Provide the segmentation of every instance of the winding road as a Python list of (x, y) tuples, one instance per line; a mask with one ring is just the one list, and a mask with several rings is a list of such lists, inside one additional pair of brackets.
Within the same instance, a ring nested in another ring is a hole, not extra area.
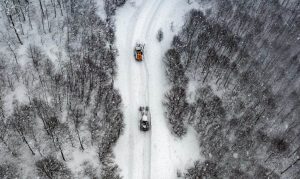
[[(183, 164), (186, 157), (192, 155), (180, 151), (184, 146), (190, 147), (175, 140), (170, 133), (164, 115), (162, 103), (163, 96), (167, 85), (163, 65), (163, 55), (170, 46), (172, 38), (176, 32), (171, 30), (171, 25), (174, 20), (178, 28), (183, 24), (183, 16), (190, 8), (184, 0), (128, 0), (124, 6), (117, 11), (116, 18), (116, 44), (119, 54), (117, 59), (118, 69), (118, 76), (115, 82), (115, 86), (119, 89), (123, 100), (125, 128), (124, 133), (120, 138), (114, 151), (116, 157), (116, 161), (120, 167), (122, 176), (126, 179), (137, 179), (164, 178), (162, 179), (174, 178), (176, 171), (176, 167)], [(152, 129), (146, 133), (139, 130), (139, 121), (140, 115), (138, 110), (140, 106), (149, 106), (152, 118)], [(145, 44), (144, 61), (140, 62), (135, 61), (133, 54), (133, 49), (138, 42)], [(156, 39), (156, 35), (159, 29), (165, 31), (164, 39), (160, 44)]]

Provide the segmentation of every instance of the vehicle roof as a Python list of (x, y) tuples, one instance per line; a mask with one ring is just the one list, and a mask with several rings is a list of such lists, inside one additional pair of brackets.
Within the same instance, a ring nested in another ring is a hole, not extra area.
[(135, 49), (138, 50), (142, 50), (142, 47), (137, 46)]
[(145, 114), (143, 114), (142, 119), (142, 121), (148, 121), (148, 116)]

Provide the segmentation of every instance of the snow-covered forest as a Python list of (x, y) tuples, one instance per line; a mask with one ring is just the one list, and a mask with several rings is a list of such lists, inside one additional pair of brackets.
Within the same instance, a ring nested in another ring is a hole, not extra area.
[(300, 18), (300, 1), (285, 0), (277, 1), (242, 0), (238, 1), (225, 0), (203, 1), (199, 4), (205, 4), (209, 3), (211, 7), (205, 11), (193, 10), (186, 16), (186, 21), (180, 33), (174, 37), (171, 48), (165, 56), (166, 74), (171, 87), (165, 96), (165, 103), (167, 114), (167, 118), (171, 125), (172, 132), (179, 137), (184, 136), (189, 125), (193, 126), (198, 133), (199, 145), (205, 158), (205, 162), (195, 162), (193, 166), (183, 175), (188, 178), (300, 178), (300, 172), (300, 87)]
[[(294, 0), (92, 0), (0, 0), (0, 178), (9, 179), (20, 178), (63, 179), (67, 178), (110, 179), (167, 179), (171, 178), (194, 179), (243, 178), (268, 179), (299, 179), (300, 172), (300, 0)], [(147, 106), (151, 115), (150, 131), (141, 131), (139, 125), (140, 115), (138, 110), (139, 106)], [(139, 62), (134, 59), (133, 51), (137, 41), (145, 44), (144, 60)]]
[(0, 137), (1, 142), (0, 155), (0, 178), (81, 178), (85, 177), (94, 178), (115, 178), (117, 174), (117, 167), (112, 160), (112, 148), (124, 128), (123, 115), (120, 106), (122, 101), (118, 91), (114, 89), (113, 82), (115, 75), (116, 64), (115, 60), (116, 54), (114, 43), (114, 25), (111, 18), (116, 8), (125, 2), (104, 1), (102, 5), (104, 17), (99, 16), (97, 8), (102, 8), (93, 0), (86, 1), (74, 0), (1, 0), (0, 39), (1, 50), (0, 54)]

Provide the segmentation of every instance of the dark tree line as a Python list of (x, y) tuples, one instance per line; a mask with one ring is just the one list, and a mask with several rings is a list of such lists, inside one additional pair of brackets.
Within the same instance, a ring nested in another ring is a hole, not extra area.
[[(166, 74), (170, 85), (170, 90), (166, 93), (164, 103), (168, 120), (173, 133), (180, 137), (184, 136), (189, 125), (197, 131), (202, 154), (206, 159), (204, 163), (198, 162), (183, 175), (187, 178), (297, 178), (299, 174), (299, 135), (300, 129), (299, 122), (300, 76), (299, 69), (300, 65), (298, 36), (299, 32), (299, 1), (239, 1), (223, 0), (221, 1), (199, 1), (199, 3), (213, 3), (212, 7), (204, 12), (193, 10), (186, 16), (186, 21), (180, 33), (174, 37), (171, 49), (166, 52), (165, 59)], [(190, 83), (196, 86), (195, 90), (190, 89)]]

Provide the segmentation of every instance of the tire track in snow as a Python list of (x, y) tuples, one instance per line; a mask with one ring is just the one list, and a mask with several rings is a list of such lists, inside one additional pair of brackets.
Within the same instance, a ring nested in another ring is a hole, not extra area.
[[(149, 60), (149, 58), (147, 58), (147, 42), (145, 36), (145, 32), (144, 30), (147, 30), (149, 26), (149, 22), (150, 24), (152, 19), (151, 17), (150, 22), (148, 19), (149, 15), (153, 16), (153, 14), (157, 11), (155, 10), (154, 12), (152, 11), (147, 15), (146, 20), (143, 26), (143, 32), (140, 34), (142, 38), (141, 37), (142, 41), (146, 44), (146, 49), (144, 55), (145, 59), (142, 63), (140, 68), (142, 71), (144, 85), (143, 83), (144, 90), (143, 88), (144, 96), (143, 94), (144, 100), (143, 106), (149, 106), (149, 74), (148, 70), (145, 65), (147, 60)], [(143, 134), (144, 138), (143, 145), (143, 179), (150, 179), (151, 177), (151, 141), (152, 125), (149, 132)], [(153, 3), (151, 9), (157, 9), (157, 3)], [(161, 1), (156, 1), (159, 2)]]
[[(128, 167), (128, 178), (131, 179), (133, 176), (133, 171), (134, 153), (133, 146), (135, 145), (134, 142), (135, 135), (132, 127), (135, 127), (135, 125), (132, 125), (132, 122), (127, 122), (129, 139), (128, 152), (128, 160), (129, 164)], [(139, 7), (135, 7), (135, 11), (130, 19), (129, 27), (127, 27), (127, 31), (126, 42), (128, 43), (123, 45), (126, 46), (130, 48), (132, 45), (132, 41), (134, 33), (130, 33), (131, 29), (131, 27), (135, 27), (136, 26), (139, 15), (142, 11), (141, 11), (144, 7), (143, 5), (142, 9), (139, 9)], [(132, 55), (130, 55), (131, 50), (129, 50), (129, 56), (125, 55), (129, 58), (127, 59), (122, 59), (129, 61), (129, 65), (127, 65), (129, 70), (127, 75), (129, 75), (129, 83), (132, 83), (133, 79), (132, 78), (134, 74), (132, 74), (132, 59), (133, 59)], [(135, 118), (132, 110), (133, 109), (128, 106), (127, 105), (129, 112), (128, 110), (127, 117), (127, 121), (130, 121)], [(131, 101), (132, 103), (134, 98), (132, 92), (132, 87), (135, 87), (130, 84), (128, 86), (129, 104)], [(130, 23), (133, 22), (132, 24)]]
[[(154, 18), (159, 14), (157, 13), (160, 9), (161, 5), (164, 1), (165, 0), (161, 0), (156, 2), (159, 2), (156, 6), (154, 11), (151, 16), (150, 21), (149, 20), (146, 30), (147, 28), (147, 30), (144, 37), (146, 42), (148, 41), (149, 37), (150, 28), (152, 25), (154, 21)], [(147, 59), (146, 59), (143, 64), (144, 68), (144, 70), (146, 73), (146, 82), (147, 80), (146, 89), (146, 103), (149, 107), (150, 102), (149, 99), (149, 80), (150, 76), (147, 64)]]
[[(124, 31), (119, 31), (118, 36), (119, 40), (125, 37), (126, 40), (121, 43), (120, 47), (122, 54), (119, 59), (122, 60), (121, 64), (122, 70), (128, 81), (123, 85), (127, 85), (126, 90), (122, 90), (126, 100), (125, 105), (126, 103), (125, 113), (127, 132), (128, 140), (128, 156), (124, 156), (124, 158), (128, 163), (128, 172), (125, 178), (134, 179), (142, 179), (151, 178), (151, 165), (152, 131), (153, 125), (149, 131), (145, 133), (139, 131), (139, 119), (138, 106), (149, 106), (151, 111), (150, 102), (149, 82), (151, 77), (149, 73), (147, 62), (160, 59), (153, 59), (147, 58), (154, 54), (148, 54), (147, 49), (151, 49), (150, 43), (155, 36), (151, 37), (149, 36), (157, 23), (156, 19), (161, 13), (163, 3), (168, 1), (162, 0), (148, 0), (146, 1), (137, 1), (138, 5), (133, 8), (131, 6), (132, 11), (128, 12), (129, 17), (121, 19), (124, 21), (120, 27)], [(136, 41), (146, 42), (144, 58), (146, 59), (140, 63), (136, 62), (133, 56), (133, 51)], [(165, 3), (163, 7), (167, 7)], [(150, 48), (148, 48), (148, 41)], [(121, 85), (120, 87), (124, 89)], [(126, 165), (122, 167), (127, 167)]]
[[(145, 82), (148, 83), (146, 79), (146, 82), (144, 77), (140, 77), (141, 74), (144, 74), (144, 70), (142, 71), (141, 72), (142, 69), (140, 64), (136, 64), (136, 62), (130, 58), (129, 71), (129, 82), (137, 82), (137, 84), (144, 84), (137, 89), (133, 90), (138, 90), (137, 91), (139, 95), (137, 97), (134, 93), (135, 98), (131, 97), (134, 95), (130, 93), (131, 92), (133, 92), (132, 88), (134, 88), (138, 87), (138, 85), (129, 85), (129, 90), (130, 100), (131, 102), (135, 102), (135, 104), (144, 104), (140, 102), (143, 95), (141, 93), (145, 92)], [(148, 3), (152, 1), (147, 1), (147, 3), (143, 4), (141, 9), (139, 8), (134, 12), (138, 11), (139, 12), (133, 14), (132, 18), (134, 19), (134, 24), (130, 27), (134, 27), (134, 28), (131, 34), (129, 29), (127, 37), (127, 42), (130, 43), (127, 47), (133, 47), (136, 39), (134, 38), (136, 35), (140, 35), (142, 34), (137, 34), (137, 30), (139, 30), (139, 19), (141, 15), (144, 11), (145, 7), (149, 6)], [(133, 178), (140, 178), (139, 176), (135, 177), (133, 177), (133, 170), (135, 166), (133, 163), (134, 161), (138, 162), (135, 158), (135, 152), (133, 149), (133, 145), (135, 145), (135, 129), (132, 129), (132, 126), (136, 126), (129, 123), (130, 127), (129, 128), (129, 161), (130, 161), (129, 165), (129, 169), (128, 176), (130, 179)], [(149, 168), (149, 163), (147, 164), (148, 166), (146, 167), (145, 160), (150, 154), (149, 151), (145, 151), (145, 142), (148, 141), (148, 143), (151, 139), (147, 140), (143, 139), (143, 152), (142, 156), (143, 162), (143, 174), (142, 172), (143, 178), (150, 178), (150, 170), (148, 170), (148, 176), (149, 177), (145, 176), (145, 168)], [(133, 105), (133, 108), (130, 109), (128, 116), (131, 120), (135, 118), (137, 111), (136, 107), (139, 107)], [(132, 79), (133, 76), (134, 78), (138, 77), (138, 79)], [(147, 13), (146, 18), (149, 16)], [(144, 28), (144, 25), (142, 25), (142, 28)], [(138, 173), (134, 173), (137, 174), (138, 176)], [(154, 8), (149, 8), (152, 9)], [(136, 72), (139, 71), (138, 73)]]
[[(159, 8), (160, 4), (164, 1), (162, 0), (158, 1), (150, 0), (145, 4), (142, 5), (145, 7), (149, 6), (148, 3), (152, 3), (151, 7), (149, 8), (149, 12), (143, 12), (143, 8), (139, 11), (145, 14), (140, 14), (136, 16), (138, 20), (136, 21), (134, 29), (132, 34), (131, 41), (132, 45), (134, 45), (136, 41), (141, 40), (145, 42), (148, 29), (154, 21), (154, 17)], [(134, 66), (139, 69), (138, 77), (140, 75), (141, 75), (141, 79), (139, 78), (140, 83), (137, 84), (142, 84), (140, 87), (139, 94), (140, 92), (144, 93), (136, 97), (142, 100), (138, 101), (137, 102), (137, 103), (143, 106), (149, 106), (149, 73), (146, 64), (145, 64), (148, 59), (147, 58), (147, 47), (146, 47), (144, 56), (145, 60), (141, 63), (132, 62), (134, 63)], [(143, 162), (142, 171), (142, 179), (151, 178), (151, 139), (152, 131), (150, 128), (150, 131), (146, 133), (143, 133), (142, 138), (143, 136), (142, 156)], [(139, 177), (133, 177), (136, 178), (141, 178)], [(141, 99), (143, 98), (144, 100)]]
[[(144, 175), (148, 175), (147, 179), (151, 179), (151, 156), (152, 138), (152, 125), (151, 128), (149, 132), (149, 135), (148, 140), (146, 145), (144, 145), (144, 148), (148, 150), (148, 159), (144, 158), (144, 160), (147, 160), (144, 163), (148, 162), (147, 163), (147, 170), (149, 171), (144, 171)], [(154, 21), (154, 18), (159, 14), (157, 13), (160, 9), (161, 5), (164, 1), (165, 0), (161, 0), (156, 2), (154, 10), (151, 14), (151, 17), (149, 21), (147, 22), (146, 33), (144, 33), (144, 40), (148, 45), (149, 34), (150, 28), (152, 25)], [(149, 89), (149, 80), (150, 76), (147, 64), (147, 60), (149, 59), (145, 59), (144, 64), (143, 62), (144, 73), (146, 73), (146, 77), (145, 82), (146, 80), (145, 99), (145, 104), (150, 107), (150, 101), (149, 96), (150, 96)], [(150, 117), (152, 121), (151, 115), (150, 113)], [(147, 53), (144, 55), (147, 56)], [(146, 168), (145, 164), (144, 167), (145, 168)], [(145, 176), (142, 178), (146, 178)], [(149, 60), (151, 60), (150, 57)], [(150, 108), (148, 109), (152, 110)]]

